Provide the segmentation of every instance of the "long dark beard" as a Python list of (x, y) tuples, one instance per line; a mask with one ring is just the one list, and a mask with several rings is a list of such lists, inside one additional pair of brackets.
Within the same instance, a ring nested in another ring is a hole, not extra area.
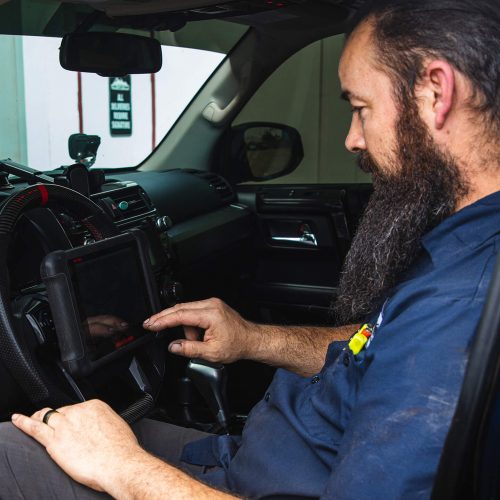
[(397, 127), (397, 143), (399, 147), (395, 155), (399, 165), (393, 167), (394, 175), (385, 175), (367, 153), (362, 153), (359, 158), (360, 168), (373, 174), (374, 191), (359, 225), (343, 268), (338, 289), (338, 297), (332, 308), (338, 325), (361, 322), (380, 305), (390, 288), (397, 284), (414, 261), (421, 249), (421, 237), (454, 211), (458, 200), (466, 194), (468, 189), (454, 160), (439, 150), (432, 140), (413, 103), (406, 102)]

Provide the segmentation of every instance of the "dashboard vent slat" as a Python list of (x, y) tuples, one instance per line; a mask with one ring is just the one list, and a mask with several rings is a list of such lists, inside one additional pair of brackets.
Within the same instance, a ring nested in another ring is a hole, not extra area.
[(209, 184), (213, 191), (215, 191), (220, 198), (224, 202), (232, 202), (235, 198), (235, 194), (231, 185), (221, 176), (217, 174), (209, 172), (193, 171), (191, 172), (198, 177), (208, 181)]

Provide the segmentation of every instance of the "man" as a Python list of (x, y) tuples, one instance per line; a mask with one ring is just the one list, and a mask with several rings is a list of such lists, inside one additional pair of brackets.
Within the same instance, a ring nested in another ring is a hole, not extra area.
[[(360, 166), (372, 173), (375, 190), (346, 262), (335, 312), (345, 326), (336, 328), (287, 328), (249, 323), (220, 301), (212, 300), (179, 305), (153, 316), (145, 324), (151, 331), (184, 324), (187, 338), (170, 344), (170, 352), (228, 363), (245, 357), (281, 367), (264, 398), (251, 412), (240, 443), (226, 436), (205, 438), (158, 423), (144, 423), (135, 428), (138, 436), (104, 403), (93, 401), (47, 414), (47, 407), (29, 417), (13, 415), (13, 424), (40, 443), (41, 447), (7, 423), (0, 428), (3, 457), (0, 462), (0, 484), (10, 495), (93, 498), (103, 491), (117, 498), (225, 498), (232, 494), (259, 497), (387, 498), (428, 497), (458, 396), (467, 359), (467, 351), (480, 315), (500, 240), (500, 159), (498, 141), (500, 126), (500, 13), (494, 0), (424, 0), (377, 7), (360, 20), (347, 40), (339, 70), (344, 96), (351, 104), (354, 114), (345, 146), (360, 156)], [(345, 342), (365, 319), (372, 325), (359, 346)], [(193, 477), (142, 449), (137, 439), (149, 450), (197, 474)], [(205, 329), (204, 341), (197, 341), (195, 328)], [(61, 469), (47, 458), (44, 448)]]

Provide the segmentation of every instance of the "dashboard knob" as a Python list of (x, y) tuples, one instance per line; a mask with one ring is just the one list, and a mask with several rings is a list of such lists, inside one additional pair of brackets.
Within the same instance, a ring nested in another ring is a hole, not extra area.
[(155, 223), (156, 227), (159, 231), (163, 232), (167, 230), (172, 227), (173, 223), (170, 217), (168, 216), (161, 216), (156, 219)]
[(168, 306), (172, 306), (182, 301), (183, 297), (183, 287), (181, 283), (174, 281), (166, 280), (163, 285), (161, 291), (161, 295), (164, 300)]

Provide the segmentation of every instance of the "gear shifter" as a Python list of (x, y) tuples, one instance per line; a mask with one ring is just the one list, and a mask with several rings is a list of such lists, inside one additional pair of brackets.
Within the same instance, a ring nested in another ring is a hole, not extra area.
[(186, 370), (186, 374), (192, 381), (207, 403), (209, 407), (216, 416), (216, 420), (222, 430), (227, 433), (228, 427), (228, 417), (226, 391), (226, 385), (227, 379), (224, 365), (211, 363), (200, 359), (191, 359)]

